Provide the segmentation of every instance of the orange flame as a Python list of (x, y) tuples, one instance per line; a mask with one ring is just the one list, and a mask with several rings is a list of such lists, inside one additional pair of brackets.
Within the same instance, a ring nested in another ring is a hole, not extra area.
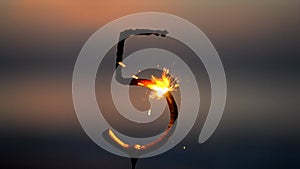
[(169, 71), (168, 69), (164, 69), (162, 75), (162, 77), (160, 78), (154, 77), (152, 74), (152, 78), (150, 82), (140, 83), (138, 85), (146, 87), (150, 89), (151, 89), (156, 92), (155, 95), (158, 98), (162, 98), (166, 92), (173, 91), (180, 85), (178, 84), (177, 84), (175, 80), (172, 80), (170, 75), (169, 74), (168, 75)]

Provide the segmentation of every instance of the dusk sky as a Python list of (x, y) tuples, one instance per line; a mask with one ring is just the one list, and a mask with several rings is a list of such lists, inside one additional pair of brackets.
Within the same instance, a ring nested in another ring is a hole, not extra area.
[(130, 168), (130, 160), (113, 155), (97, 146), (84, 132), (77, 119), (72, 100), (72, 74), (76, 60), (83, 45), (93, 33), (106, 24), (120, 17), (139, 12), (162, 12), (176, 15), (189, 21), (201, 29), (211, 41), (218, 52), (226, 73), (227, 83), (227, 102), (221, 122), (213, 135), (207, 142), (200, 145), (197, 141), (205, 117), (199, 117), (197, 123), (185, 139), (174, 148), (166, 153), (138, 161), (137, 169), (168, 168), (209, 169), (272, 168), (293, 169), (300, 168), (300, 109), (299, 105), (300, 43), (300, 1), (292, 0), (230, 0), (226, 1), (194, 0), (154, 0), (150, 1), (132, 0), (113, 0), (107, 1), (91, 0), (1, 0), (0, 5), (0, 141), (0, 168), (88, 168), (107, 169)]

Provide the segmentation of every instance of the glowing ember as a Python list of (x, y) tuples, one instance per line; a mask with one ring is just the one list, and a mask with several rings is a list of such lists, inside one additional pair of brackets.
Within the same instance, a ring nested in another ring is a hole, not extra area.
[(152, 78), (150, 82), (140, 83), (138, 83), (139, 86), (143, 86), (153, 90), (155, 91), (155, 96), (158, 98), (162, 98), (166, 92), (173, 91), (180, 85), (178, 84), (177, 84), (175, 80), (172, 80), (169, 74), (168, 75), (169, 71), (168, 69), (164, 69), (161, 78), (159, 78), (152, 76)]
[(132, 78), (137, 79), (139, 78), (135, 75), (132, 75)]
[(108, 133), (111, 138), (121, 146), (124, 148), (129, 149), (130, 147), (131, 146), (125, 143), (116, 136), (113, 131), (109, 129), (109, 132)]
[(118, 62), (118, 64), (124, 68), (127, 66), (122, 62)]
[(134, 147), (136, 150), (140, 150), (145, 149), (145, 147), (141, 145), (137, 144), (135, 144)]

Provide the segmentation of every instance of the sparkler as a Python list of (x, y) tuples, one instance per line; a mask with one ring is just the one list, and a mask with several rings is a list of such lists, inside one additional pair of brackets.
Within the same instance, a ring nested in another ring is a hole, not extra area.
[[(147, 35), (145, 36), (153, 35), (158, 36), (165, 37), (168, 32), (166, 31), (154, 30), (138, 29), (136, 30), (127, 30), (120, 33), (120, 38), (119, 42), (117, 46), (116, 71), (116, 80), (120, 83), (125, 85), (136, 86), (144, 87), (150, 89), (154, 92), (154, 97), (158, 99), (165, 97), (169, 108), (170, 114), (170, 118), (168, 126), (164, 132), (162, 133), (160, 137), (153, 141), (147, 144), (142, 145), (138, 144), (130, 145), (126, 143), (116, 136), (110, 128), (108, 131), (108, 135), (111, 140), (119, 146), (125, 150), (137, 151), (142, 152), (151, 148), (166, 139), (178, 116), (178, 112), (177, 105), (173, 96), (170, 91), (173, 91), (180, 86), (179, 85), (176, 80), (171, 78), (173, 77), (169, 74), (169, 69), (164, 68), (162, 72), (162, 76), (158, 77), (152, 76), (152, 79), (141, 79), (135, 75), (132, 76), (132, 78), (123, 78), (121, 68), (125, 68), (127, 66), (123, 62), (123, 55), (125, 40), (131, 36), (140, 35)], [(134, 169), (138, 158), (131, 158), (132, 168)], [(119, 65), (121, 67), (118, 69)]]

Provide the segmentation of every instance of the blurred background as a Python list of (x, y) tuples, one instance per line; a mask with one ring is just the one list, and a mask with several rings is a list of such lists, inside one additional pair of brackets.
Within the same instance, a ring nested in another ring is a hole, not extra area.
[(150, 1), (130, 0), (113, 0), (107, 1), (91, 0), (0, 0), (0, 7), (0, 168), (84, 168), (107, 169), (130, 168), (130, 160), (113, 155), (100, 148), (88, 138), (78, 122), (73, 106), (71, 89), (72, 85), (72, 73), (76, 59), (83, 45), (93, 33), (108, 22), (128, 14), (151, 11), (170, 13), (188, 20), (199, 27), (209, 38), (217, 50), (223, 63), (227, 78), (228, 90), (227, 104), (220, 124), (212, 137), (203, 144), (198, 144), (197, 138), (201, 129), (195, 127), (183, 141), (170, 151), (158, 156), (140, 160), (137, 165), (138, 169), (166, 168), (179, 169), (185, 168), (194, 169), (205, 169), (276, 168), (293, 169), (300, 168), (300, 109), (299, 104), (300, 66), (300, 1), (292, 0), (229, 0), (225, 1), (193, 0), (154, 0)]

